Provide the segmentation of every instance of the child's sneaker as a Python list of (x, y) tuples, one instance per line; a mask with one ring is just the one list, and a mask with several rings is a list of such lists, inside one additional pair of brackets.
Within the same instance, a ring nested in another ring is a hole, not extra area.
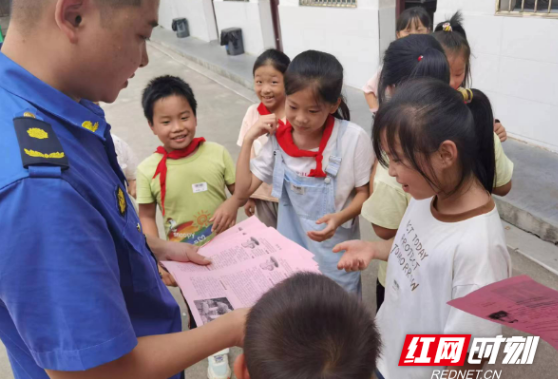
[(229, 366), (228, 355), (230, 349), (226, 349), (219, 352), (212, 356), (208, 357), (208, 379), (230, 379), (231, 375), (231, 370)]

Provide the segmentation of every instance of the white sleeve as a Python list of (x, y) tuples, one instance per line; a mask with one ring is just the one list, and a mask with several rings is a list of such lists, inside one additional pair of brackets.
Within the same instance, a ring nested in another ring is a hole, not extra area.
[(261, 149), (258, 156), (250, 161), (250, 166), (251, 172), (259, 179), (266, 183), (271, 185), (273, 181), (274, 158), (273, 149), (273, 145), (271, 137)]
[(135, 155), (133, 151), (129, 145), (123, 140), (117, 136), (113, 134), (112, 136), (117, 156), (118, 163), (125, 175), (127, 180), (135, 180), (136, 178), (137, 163)]
[(353, 163), (355, 179), (355, 187), (360, 187), (369, 183), (373, 164), (375, 159), (371, 139), (362, 128), (359, 127), (358, 137), (356, 142)]
[[(489, 243), (492, 234), (497, 239), (496, 232), (492, 230), (491, 225), (487, 225), (482, 232), (476, 233), (475, 239), (469, 239), (458, 246), (454, 255), (452, 291), (452, 299), (463, 297), (489, 284), (509, 278), (511, 270), (511, 262), (504, 242), (497, 244)], [(501, 333), (501, 326), (497, 324), (472, 315), (452, 307), (451, 306), (444, 330), (446, 334), (470, 334), (474, 337), (493, 337)]]

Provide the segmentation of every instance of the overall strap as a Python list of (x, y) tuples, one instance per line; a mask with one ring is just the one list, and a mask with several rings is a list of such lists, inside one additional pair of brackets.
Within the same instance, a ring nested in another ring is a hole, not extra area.
[(274, 135), (270, 137), (272, 142), (273, 148), (273, 156), (274, 162), (273, 175), (273, 179), (272, 196), (280, 200), (282, 194), (285, 174), (285, 165), (284, 160), (282, 155), (283, 153), (278, 143), (277, 139)]
[(342, 146), (341, 145), (342, 139), (346, 131), (348, 125), (348, 121), (344, 120), (336, 120), (338, 123), (338, 130), (336, 142), (334, 149), (330, 157), (327, 165), (327, 169), (325, 171), (328, 176), (335, 177), (337, 176), (342, 160), (341, 155), (341, 150)]

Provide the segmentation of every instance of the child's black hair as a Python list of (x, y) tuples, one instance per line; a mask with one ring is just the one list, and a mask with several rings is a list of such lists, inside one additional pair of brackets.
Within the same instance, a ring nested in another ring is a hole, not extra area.
[(285, 77), (285, 88), (287, 96), (303, 90), (308, 87), (313, 87), (318, 99), (326, 103), (335, 104), (341, 98), (341, 104), (333, 116), (339, 119), (350, 120), (350, 111), (342, 94), (343, 84), (343, 67), (336, 57), (327, 53), (313, 50), (309, 50), (300, 54), (294, 58), (286, 72)]
[(190, 85), (177, 76), (164, 76), (158, 77), (150, 81), (150, 82), (143, 92), (142, 99), (142, 104), (145, 116), (151, 125), (153, 123), (154, 111), (154, 106), (157, 101), (172, 96), (180, 96), (187, 100), (195, 116), (196, 115), (197, 107), (197, 102)]
[(427, 157), (436, 152), (444, 141), (453, 141), (457, 148), (461, 177), (457, 186), (446, 194), (452, 194), (458, 191), (467, 178), (474, 175), (488, 192), (492, 193), (495, 177), (495, 158), (492, 108), (487, 97), (479, 90), (471, 90), (473, 95), (472, 101), (466, 105), (462, 94), (439, 80), (428, 78), (410, 80), (400, 87), (391, 100), (382, 105), (376, 115), (373, 131), (373, 143), (376, 156), (383, 166), (388, 166), (382, 143), (387, 141), (387, 147), (393, 158), (399, 160), (403, 158), (399, 156), (395, 147), (399, 144), (401, 153), (420, 174), (427, 179), (433, 188), (441, 192), (440, 183)]
[(419, 77), (430, 77), (438, 79), (448, 83), (450, 82), (450, 71), (446, 56), (440, 44), (431, 35), (415, 34), (393, 41), (385, 52), (379, 86), (379, 103), (383, 104), (386, 99), (386, 91), (388, 87), (393, 86), (397, 87), (409, 79)]
[(419, 23), (423, 25), (428, 31), (432, 30), (432, 20), (425, 8), (420, 6), (409, 8), (403, 11), (398, 18), (396, 24), (396, 32), (402, 31), (406, 29), (413, 23), (416, 29), (420, 26)]
[(465, 61), (465, 78), (461, 86), (466, 86), (470, 85), (471, 81), (470, 61), (471, 51), (467, 38), (466, 33), (462, 25), (463, 23), (463, 18), (459, 10), (451, 18), (450, 20), (444, 21), (438, 24), (435, 29), (434, 36), (440, 43), (446, 52), (448, 56), (457, 54), (462, 55)]
[(373, 377), (381, 344), (373, 316), (357, 298), (347, 292), (330, 279), (322, 275), (307, 273), (300, 273), (280, 283), (261, 298), (250, 312), (247, 320), (244, 347), (247, 369), (252, 379), (306, 379), (310, 378), (331, 379), (369, 379)]
[(261, 67), (266, 65), (270, 65), (276, 70), (284, 74), (289, 66), (291, 61), (289, 57), (285, 54), (275, 49), (268, 49), (261, 54), (256, 60), (253, 69), (253, 75), (255, 75), (256, 70)]

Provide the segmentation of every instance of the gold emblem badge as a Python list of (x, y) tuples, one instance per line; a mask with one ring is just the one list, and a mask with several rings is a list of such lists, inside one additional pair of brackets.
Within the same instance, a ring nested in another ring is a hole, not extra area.
[(36, 118), (36, 117), (33, 113), (29, 112), (26, 112), (22, 115), (25, 117), (32, 118)]
[(127, 208), (127, 204), (125, 195), (123, 191), (119, 186), (116, 191), (116, 194), (118, 209), (121, 215), (125, 214)]
[(96, 132), (98, 128), (99, 125), (97, 121), (94, 125), (91, 121), (86, 121), (82, 123), (82, 127), (93, 132)]
[(38, 128), (31, 128), (27, 130), (28, 135), (33, 138), (40, 139), (48, 139), (48, 133), (42, 129)]
[(24, 149), (25, 153), (31, 157), (39, 158), (52, 159), (61, 159), (65, 157), (65, 154), (62, 152), (57, 152), (45, 154), (37, 151), (28, 149)]

